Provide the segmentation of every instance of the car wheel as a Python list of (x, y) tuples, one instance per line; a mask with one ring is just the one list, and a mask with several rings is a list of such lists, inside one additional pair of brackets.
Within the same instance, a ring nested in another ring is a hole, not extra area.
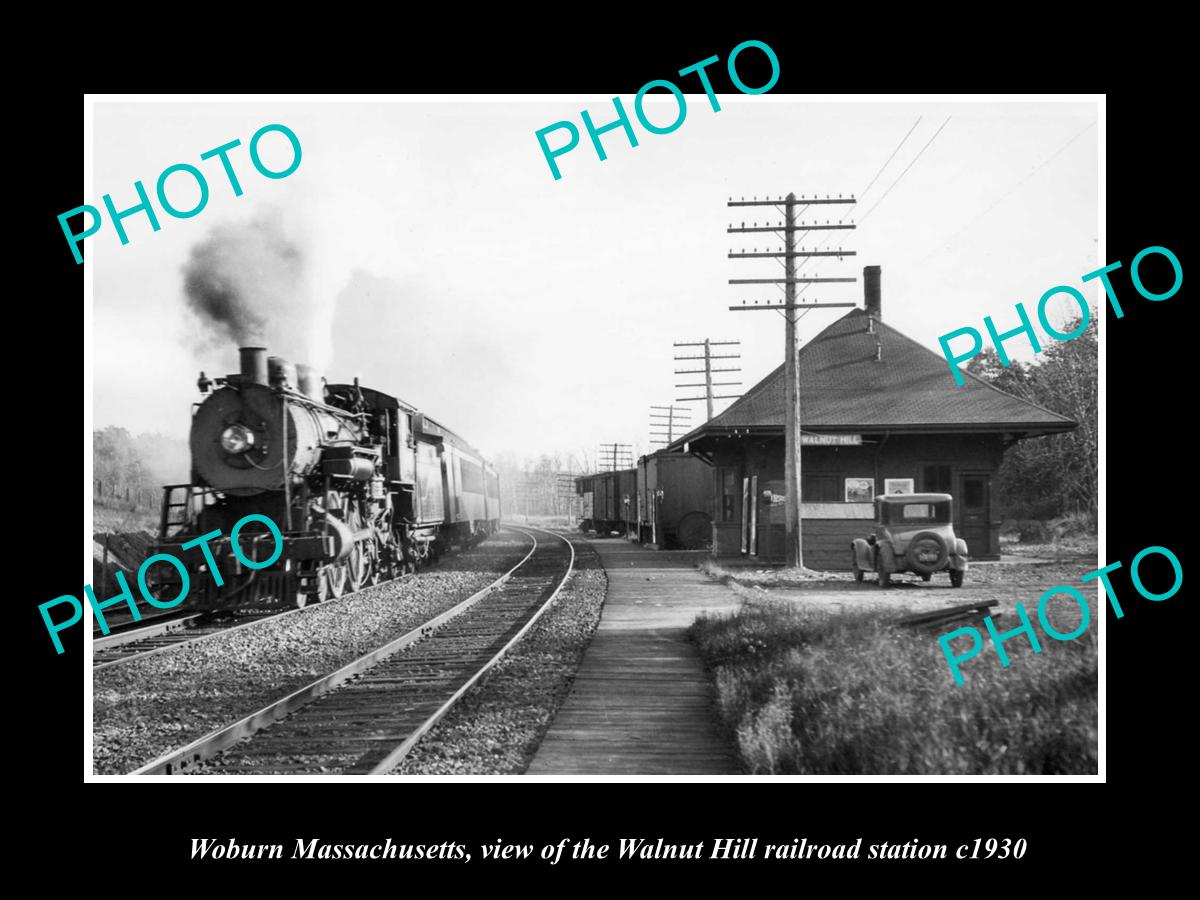
[(950, 570), (950, 583), (953, 588), (961, 588), (964, 580), (964, 570)]

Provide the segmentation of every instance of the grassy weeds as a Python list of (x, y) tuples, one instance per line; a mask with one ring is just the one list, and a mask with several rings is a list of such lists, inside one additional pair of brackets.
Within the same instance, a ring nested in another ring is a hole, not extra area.
[[(750, 601), (736, 615), (698, 618), (690, 632), (716, 679), (721, 718), (734, 734), (746, 770), (762, 774), (1080, 774), (1097, 772), (1097, 652), (1095, 623), (1076, 641), (1053, 641), (1038, 630), (1043, 652), (1033, 655), (1024, 636), (1007, 641), (1010, 668), (1002, 668), (985, 635), (983, 652), (963, 667), (965, 685), (956, 686), (936, 638), (940, 634), (899, 629), (875, 613), (808, 610), (783, 601)], [(1019, 624), (1011, 614), (996, 626), (1002, 632)], [(1074, 625), (1053, 620), (1059, 631), (1068, 633)]]

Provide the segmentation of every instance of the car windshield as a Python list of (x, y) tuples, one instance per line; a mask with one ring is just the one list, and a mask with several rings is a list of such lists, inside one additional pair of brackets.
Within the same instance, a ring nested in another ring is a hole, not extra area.
[(904, 525), (915, 524), (946, 523), (950, 521), (950, 500), (930, 502), (911, 502), (888, 504), (885, 509), (886, 521), (890, 524)]

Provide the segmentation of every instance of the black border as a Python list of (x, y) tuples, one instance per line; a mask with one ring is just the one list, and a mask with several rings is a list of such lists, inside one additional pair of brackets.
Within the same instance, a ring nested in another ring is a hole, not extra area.
[[(1136, 861), (1142, 851), (1166, 852), (1160, 823), (1146, 804), (1170, 799), (1189, 762), (1181, 735), (1188, 699), (1184, 651), (1173, 638), (1188, 636), (1184, 591), (1165, 603), (1125, 602), (1125, 619), (1107, 618), (1107, 786), (983, 783), (505, 785), (472, 783), (375, 786), (216, 785), (204, 790), (81, 784), (79, 647), (58, 658), (47, 643), (35, 603), (77, 589), (78, 535), (72, 528), (79, 451), (71, 411), (79, 399), (82, 350), (60, 310), (79, 301), (82, 273), (66, 251), (54, 216), (81, 203), (79, 143), (83, 99), (79, 89), (61, 88), (21, 102), (23, 121), (36, 123), (38, 138), (32, 176), (19, 180), (20, 226), (34, 232), (8, 264), (33, 275), (11, 300), (11, 328), (30, 350), (14, 352), (9, 395), (14, 406), (11, 467), (26, 495), (10, 508), (10, 572), (16, 572), (28, 684), (23, 733), (34, 790), (30, 843), (61, 863), (64, 852), (82, 855), (92, 873), (117, 865), (187, 874), (189, 882), (218, 884), (249, 875), (276, 877), (282, 867), (188, 864), (189, 837), (205, 835), (269, 842), (319, 835), (338, 842), (382, 840), (545, 843), (565, 836), (599, 841), (638, 836), (688, 842), (721, 836), (835, 842), (854, 838), (959, 842), (979, 836), (1026, 837), (1032, 850), (1019, 865), (953, 868), (954, 885), (1009, 881), (1029, 889), (1029, 873), (1094, 863), (1097, 849), (1119, 839), (1121, 857)], [(1108, 258), (1127, 264), (1115, 279), (1127, 315), (1119, 321), (1108, 312), (1107, 560), (1125, 560), (1150, 543), (1172, 548), (1188, 570), (1180, 516), (1189, 502), (1186, 459), (1192, 393), (1184, 368), (1191, 347), (1184, 292), (1160, 304), (1137, 299), (1127, 281), (1128, 262), (1145, 245), (1167, 245), (1186, 264), (1182, 222), (1190, 173), (1175, 128), (1188, 107), (1156, 86), (1158, 63), (1108, 96)], [(774, 30), (747, 27), (739, 37), (679, 35), (664, 40), (638, 32), (532, 39), (523, 48), (485, 38), (406, 40), (389, 55), (365, 53), (338, 78), (295, 66), (293, 83), (250, 77), (265, 89), (343, 90), (632, 93), (643, 83), (754, 37), (777, 49), (783, 72), (773, 92), (894, 89), (910, 91), (968, 90), (958, 72), (975, 72), (973, 90), (1104, 90), (1117, 79), (1087, 68), (1097, 52), (1080, 33), (1072, 53), (1043, 56), (1067, 68), (1037, 85), (1011, 83), (1015, 68), (1060, 45), (1041, 34), (1016, 57), (1000, 44), (990, 68), (967, 41), (950, 42), (932, 59), (927, 41), (890, 41), (887, 54), (857, 39), (814, 53), (814, 37), (798, 27)], [(660, 867), (579, 863), (570, 872), (642, 880), (653, 874), (754, 887), (759, 867), (736, 863)], [(857, 868), (856, 874), (881, 883), (948, 884), (944, 867), (909, 864)], [(154, 90), (247, 90), (240, 68), (223, 78), (189, 69)], [(773, 866), (770, 874), (794, 872), (808, 884), (816, 871), (841, 879), (844, 867)], [(524, 879), (534, 864), (463, 868), (491, 881), (507, 872)], [(288, 865), (288, 873), (346, 875), (349, 863)], [(88, 88), (101, 91), (147, 87), (117, 84), (103, 71)], [(454, 875), (452, 868), (425, 863), (418, 874)], [(1120, 574), (1114, 581), (1124, 599), (1132, 590)], [(61, 845), (67, 833), (78, 835), (74, 851)], [(413, 863), (394, 870), (401, 886)]]

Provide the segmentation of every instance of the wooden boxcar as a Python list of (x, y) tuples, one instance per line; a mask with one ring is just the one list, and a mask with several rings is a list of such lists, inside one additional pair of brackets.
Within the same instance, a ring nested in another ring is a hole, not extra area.
[[(638, 514), (637, 507), (637, 468), (582, 477), (576, 480), (576, 491), (585, 497), (585, 514), (580, 526), (583, 531), (593, 530), (600, 535), (606, 535), (616, 531), (624, 534), (636, 530)], [(590, 506), (587, 502), (589, 493), (591, 498)]]
[(713, 468), (700, 458), (686, 454), (661, 451), (640, 458), (637, 470), (639, 525), (638, 533), (641, 541), (665, 549), (709, 549), (712, 541), (713, 487)]

